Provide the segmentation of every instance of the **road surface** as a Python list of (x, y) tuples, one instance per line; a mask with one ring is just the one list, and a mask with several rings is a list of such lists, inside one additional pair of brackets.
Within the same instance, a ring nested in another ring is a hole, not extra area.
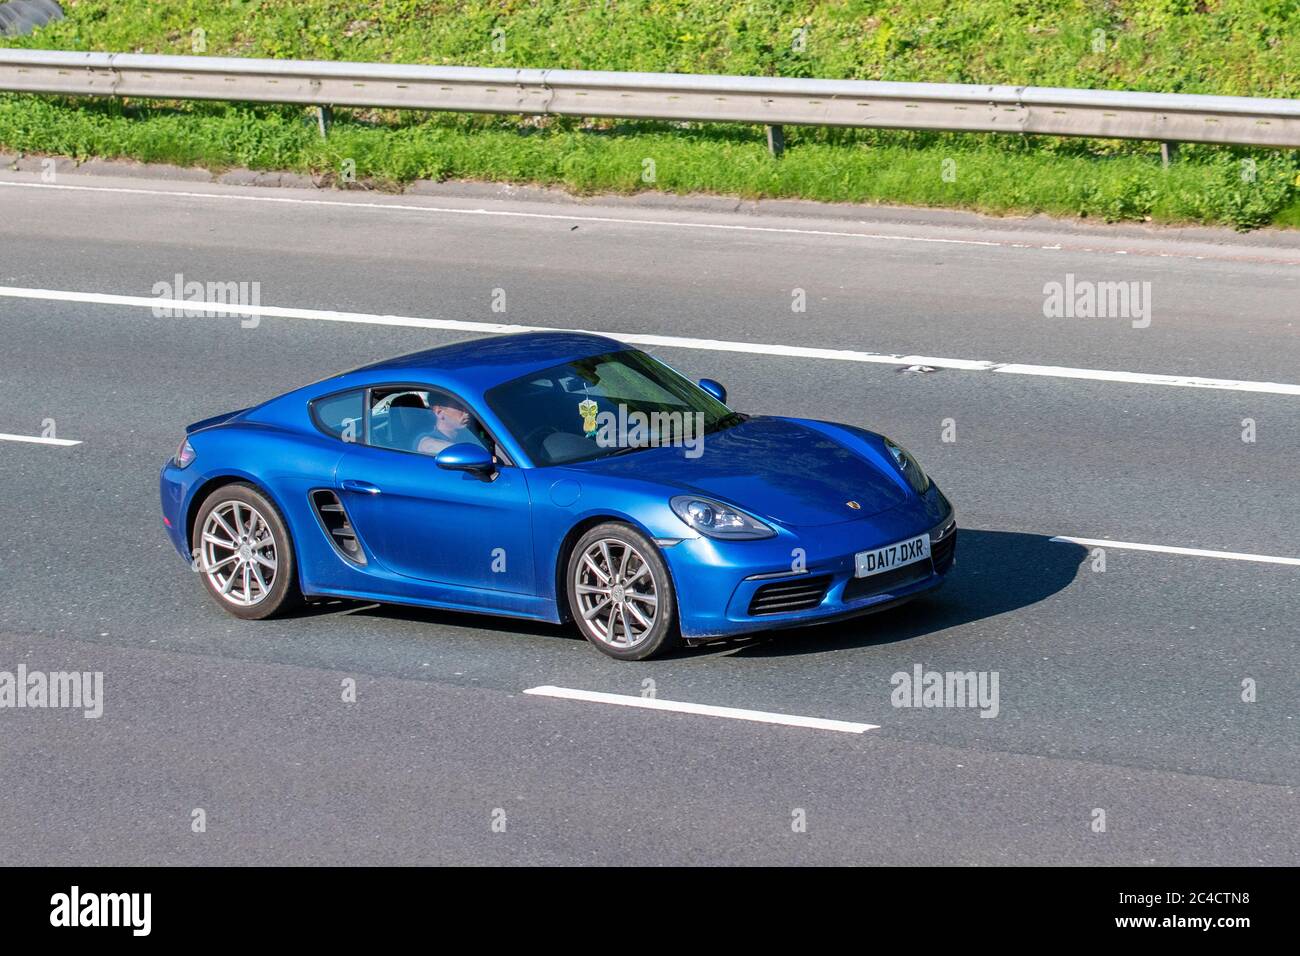
[[(103, 671), (103, 717), (66, 710), (0, 709), (0, 862), (19, 864), (486, 863), (1297, 864), (1300, 658), (1300, 241), (904, 215), (816, 215), (800, 205), (757, 212), (598, 200), (570, 203), (457, 191), (403, 196), (263, 188), (7, 172), (0, 180), (0, 479), (0, 669)], [(191, 422), (376, 359), (477, 335), (502, 324), (663, 337), (644, 346), (688, 375), (724, 381), (738, 410), (834, 419), (882, 431), (911, 449), (957, 505), (962, 528), (955, 576), (934, 596), (870, 618), (690, 650), (639, 665), (609, 661), (567, 628), (448, 613), (333, 602), (281, 621), (239, 622), (216, 607), (162, 535), (156, 473)], [(159, 318), (142, 302), (179, 274), (187, 281), (257, 283), (262, 317)], [(922, 670), (998, 673), (998, 710), (894, 707), (892, 676)], [(524, 694), (540, 685), (871, 724), (854, 734)], [(1045, 285), (1130, 282), (1148, 295), (1148, 316), (1045, 317)]]

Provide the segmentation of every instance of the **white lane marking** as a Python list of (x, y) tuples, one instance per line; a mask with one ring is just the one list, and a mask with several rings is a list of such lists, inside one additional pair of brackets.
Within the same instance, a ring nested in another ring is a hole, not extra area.
[(81, 444), (81, 441), (34, 436), (27, 436), (12, 434), (0, 433), (0, 440), (52, 445), (57, 446), (73, 446)]
[(156, 190), (128, 187), (110, 187), (0, 181), (0, 186), (134, 194), (340, 207), (476, 216), (604, 223), (623, 225), (642, 225), (867, 239), (997, 247), (1011, 245), (1002, 241), (913, 236), (799, 228), (717, 223), (699, 223), (670, 220), (550, 213), (537, 213), (509, 210), (432, 206), (428, 205), (315, 199), (174, 190)]
[(495, 333), (511, 333), (525, 331), (567, 331), (519, 325), (392, 315), (387, 315), (268, 306), (243, 305), (211, 301), (81, 292), (0, 286), (0, 297), (99, 304), (190, 312), (206, 312), (218, 315), (263, 316), (352, 323)]
[(1300, 384), (1295, 384), (1212, 378), (1197, 376), (1134, 372), (1011, 363), (997, 363), (988, 370), (1001, 373), (1020, 375), (1078, 379), (1135, 384), (1199, 388), (1292, 395), (1300, 395)]
[(919, 365), (966, 371), (984, 371), (1020, 375), (1289, 395), (1300, 395), (1300, 384), (1295, 384), (1025, 364), (916, 355), (906, 355), (788, 345), (522, 325), (269, 306), (242, 306), (219, 302), (0, 286), (0, 297), (207, 312), (219, 315), (233, 314), (473, 332), (492, 334), (505, 334), (530, 331), (583, 331), (608, 336), (629, 344), (664, 347), (905, 366)]
[(1300, 558), (1159, 545), (1066, 536), (1056, 536), (1049, 539), (1053, 542), (1073, 543), (1089, 547), (1106, 547), (1124, 550), (1131, 550), (1240, 561), (1296, 566), (1300, 566)]
[(750, 710), (581, 690), (546, 685), (525, 689), (524, 694), (616, 705), (697, 715), (859, 734), (869, 730), (879, 729), (879, 725)]
[[(1094, 253), (1114, 253), (1118, 250), (1096, 246), (1055, 243), (1043, 244), (1001, 240), (981, 240), (817, 229), (622, 217), (529, 212), (480, 208), (448, 207), (391, 202), (353, 201), (181, 190), (161, 190), (136, 187), (114, 187), (6, 181), (0, 180), (0, 187), (8, 187), (177, 197), (248, 202), (281, 203), (313, 206), (342, 207), (385, 211), (602, 223), (621, 225), (639, 225), (708, 230), (715, 230), (847, 238), (891, 242), (905, 242)], [(1179, 259), (1259, 262), (1265, 264), (1300, 265), (1300, 259), (1251, 255), (1208, 255), (1176, 252), (1159, 252), (1136, 249), (1117, 252)]]

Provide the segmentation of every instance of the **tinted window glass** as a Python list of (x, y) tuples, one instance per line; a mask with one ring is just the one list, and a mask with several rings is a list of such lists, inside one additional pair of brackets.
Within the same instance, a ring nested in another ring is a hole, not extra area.
[(452, 444), (467, 443), (490, 449), (494, 447), (489, 435), (462, 401), (440, 390), (402, 388), (372, 389), (371, 396), (369, 444), (373, 446), (434, 456)]
[[(590, 357), (531, 374), (491, 389), (485, 396), (490, 407), (539, 465), (563, 464), (634, 451), (640, 448), (674, 444), (737, 424), (745, 419), (661, 362), (642, 352), (630, 350)], [(637, 429), (636, 420), (645, 421), (646, 428)], [(631, 431), (622, 427), (632, 422)]]
[(362, 436), (362, 424), (364, 401), (363, 392), (358, 390), (324, 398), (312, 403), (312, 408), (319, 426), (329, 433), (346, 441), (358, 441)]

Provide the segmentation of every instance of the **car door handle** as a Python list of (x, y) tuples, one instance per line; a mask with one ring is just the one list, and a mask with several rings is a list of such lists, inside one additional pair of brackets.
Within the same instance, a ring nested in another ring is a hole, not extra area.
[(377, 495), (381, 493), (381, 489), (375, 485), (362, 481), (350, 479), (346, 479), (341, 482), (343, 490), (372, 495)]

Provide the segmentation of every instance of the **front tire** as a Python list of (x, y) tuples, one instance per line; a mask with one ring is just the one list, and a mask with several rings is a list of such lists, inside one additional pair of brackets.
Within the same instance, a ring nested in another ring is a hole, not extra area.
[(573, 547), (567, 563), (566, 579), (569, 607), (574, 620), (584, 637), (607, 655), (622, 660), (643, 660), (664, 652), (677, 644), (680, 637), (674, 588), (667, 567), (653, 541), (625, 523), (608, 522), (588, 530)]
[(205, 500), (196, 518), (192, 535), (192, 553), (196, 560), (195, 567), (208, 591), (222, 608), (234, 616), (249, 620), (263, 619), (292, 608), (301, 602), (293, 544), (286, 525), (276, 506), (255, 487), (245, 482), (221, 486)]

